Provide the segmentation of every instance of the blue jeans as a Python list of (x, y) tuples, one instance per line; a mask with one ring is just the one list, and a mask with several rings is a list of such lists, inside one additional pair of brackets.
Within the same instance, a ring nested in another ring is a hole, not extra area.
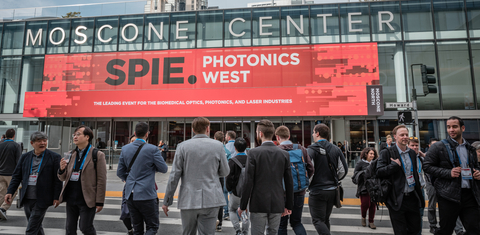
[(305, 229), (302, 223), (301, 222), (305, 196), (303, 195), (299, 195), (295, 194), (294, 197), (294, 206), (291, 215), (282, 217), (280, 223), (279, 229), (278, 230), (278, 234), (281, 235), (286, 235), (287, 233), (287, 229), (289, 219), (290, 221), (290, 226), (291, 224), (293, 230), (296, 235), (305, 235), (307, 234)]
[(224, 179), (223, 190), (224, 195), (226, 203), (227, 204), (223, 207), (224, 209), (224, 216), (230, 215), (229, 214), (229, 205), (228, 194), (229, 194), (226, 188), (226, 178), (222, 178)]

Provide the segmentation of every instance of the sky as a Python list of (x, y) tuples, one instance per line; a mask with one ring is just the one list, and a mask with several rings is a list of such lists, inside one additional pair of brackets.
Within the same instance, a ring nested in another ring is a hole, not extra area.
[[(16, 9), (20, 8), (41, 7), (53, 6), (68, 5), (82, 4), (97, 3), (118, 2), (127, 1), (125, 0), (64, 0), (0, 0), (0, 9)], [(269, 0), (209, 0), (209, 6), (218, 6), (221, 8), (235, 8), (246, 7), (248, 3), (256, 2), (271, 1)], [(345, 2), (350, 0), (313, 0), (316, 2), (314, 3), (331, 2)]]

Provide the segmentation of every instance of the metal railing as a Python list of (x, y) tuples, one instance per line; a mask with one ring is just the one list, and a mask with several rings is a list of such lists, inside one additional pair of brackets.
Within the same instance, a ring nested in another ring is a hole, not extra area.
[(12, 21), (43, 18), (60, 18), (67, 15), (67, 13), (80, 12), (79, 16), (84, 17), (104, 16), (115, 15), (137, 14), (141, 14), (145, 13), (145, 7), (149, 1), (144, 0), (142, 1), (136, 0), (138, 1), (129, 1), (117, 2), (103, 3), (81, 4), (45, 7), (19, 8), (20, 9), (0, 9), (0, 21)]

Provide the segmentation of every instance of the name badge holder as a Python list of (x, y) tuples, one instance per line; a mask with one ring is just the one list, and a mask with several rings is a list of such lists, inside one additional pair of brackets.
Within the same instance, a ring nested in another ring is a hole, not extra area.
[[(70, 181), (78, 181), (80, 177), (80, 173), (83, 168), (84, 164), (90, 150), (91, 146), (92, 145), (89, 145), (89, 149), (88, 147), (86, 154), (85, 152), (84, 158), (78, 172), (76, 171), (72, 172), (72, 174), (70, 178)], [(73, 169), (77, 168), (76, 167), (77, 160), (75, 160), (75, 163)]]
[(408, 175), (407, 174), (407, 171), (406, 171), (404, 163), (402, 159), (400, 159), (405, 173), (407, 176), (407, 181), (408, 187), (414, 187), (415, 185), (415, 181), (413, 173), (413, 162), (411, 159), (411, 171), (410, 169), (411, 175)]
[[(470, 180), (473, 179), (471, 168), (467, 167), (464, 168), (462, 165), (461, 159), (457, 151), (457, 155), (459, 159), (460, 166), (462, 166), (461, 173), (462, 179), (466, 180)], [(467, 166), (469, 165), (468, 158), (467, 156)]]
[(43, 161), (44, 154), (43, 152), (41, 159), (40, 164), (39, 162), (38, 168), (36, 172), (32, 172), (33, 168), (33, 156), (32, 158), (30, 172), (29, 178), (28, 185), (32, 185), (35, 186), (37, 182), (38, 178), (39, 170), (40, 172), (41, 165)]

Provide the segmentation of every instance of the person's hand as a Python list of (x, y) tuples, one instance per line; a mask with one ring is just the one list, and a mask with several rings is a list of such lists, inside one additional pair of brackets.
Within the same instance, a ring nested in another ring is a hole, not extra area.
[(162, 209), (165, 215), (168, 217), (168, 210), (169, 212), (168, 206), (164, 205), (162, 205)]
[(12, 194), (6, 194), (4, 200), (6, 204), (11, 204), (12, 202)]
[(100, 213), (98, 212), (102, 211), (103, 207), (104, 206), (96, 206), (96, 213)]
[(59, 204), (59, 200), (54, 200), (53, 202), (54, 208), (57, 208), (58, 207), (60, 203)]
[(286, 207), (284, 210), (284, 211), (281, 216), (283, 217), (286, 216), (290, 215), (292, 212), (292, 211), (287, 209)]
[(60, 162), (60, 169), (61, 171), (65, 170), (65, 169), (67, 165), (67, 161), (66, 163), (65, 159), (62, 158)]
[(420, 157), (425, 157), (425, 153), (424, 153), (421, 151), (418, 152), (418, 153)]
[(479, 171), (475, 169), (472, 170), (474, 170), (473, 177), (475, 180), (480, 180), (480, 171)]
[(454, 167), (456, 168), (452, 168), (451, 173), (452, 178), (456, 178), (460, 176), (461, 172), (461, 167)]
[(243, 212), (247, 211), (246, 210), (242, 210), (241, 211), (240, 206), (237, 211), (238, 215), (241, 216)]
[(397, 165), (401, 166), (400, 160), (399, 159), (395, 159), (391, 158), (391, 161), (396, 163)]

